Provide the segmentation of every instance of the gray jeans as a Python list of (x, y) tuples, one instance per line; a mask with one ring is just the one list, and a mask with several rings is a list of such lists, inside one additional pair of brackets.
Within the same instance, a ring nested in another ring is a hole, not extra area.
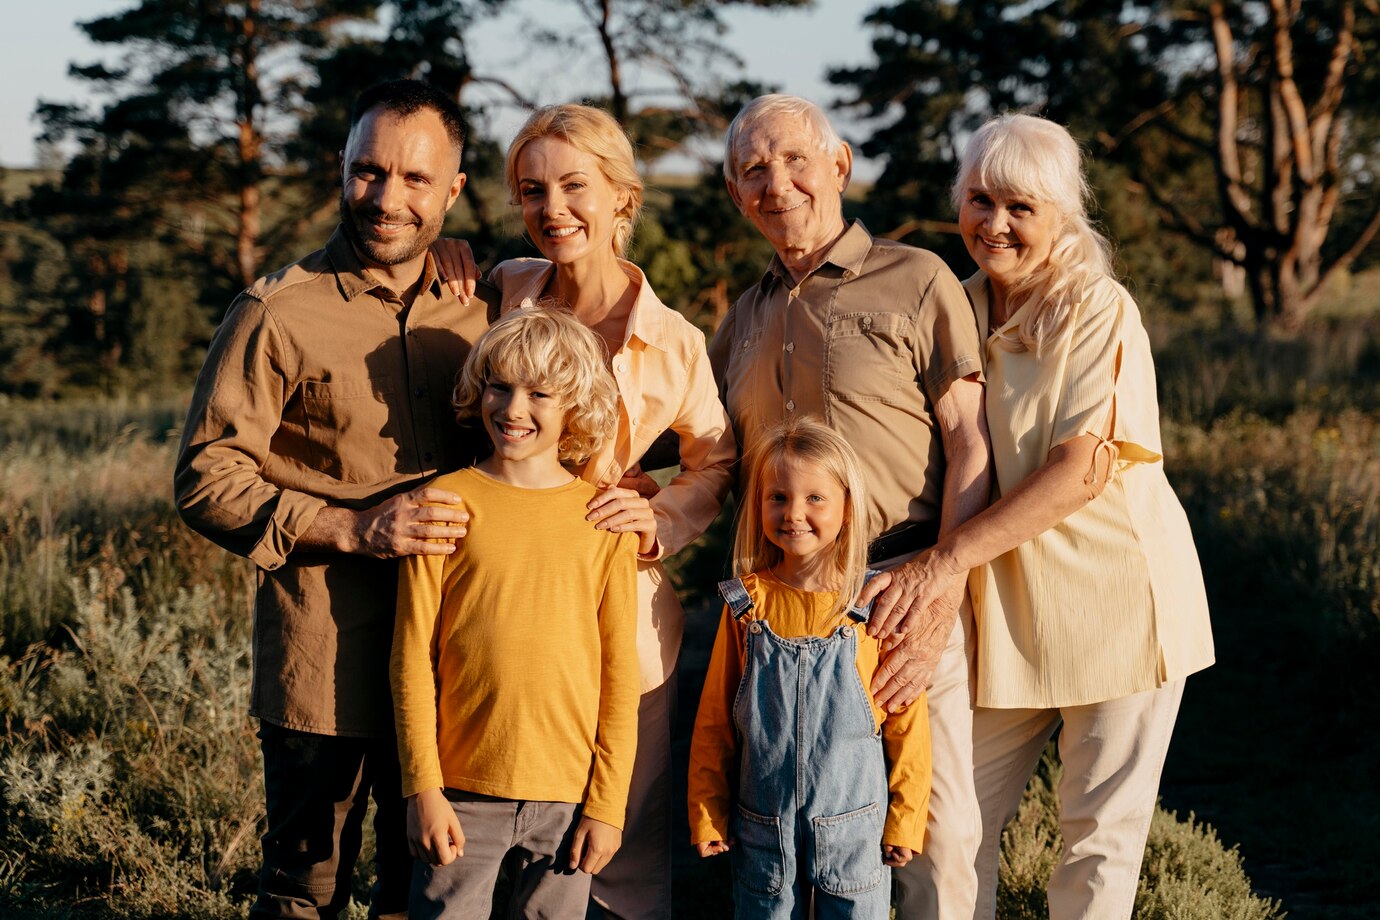
[(571, 842), (580, 816), (580, 806), (568, 803), (505, 799), (448, 789), (446, 793), (465, 836), (464, 855), (445, 867), (431, 866), (421, 861), (414, 861), (409, 914), (411, 920), (463, 920), (489, 917), (500, 869), (504, 869), (512, 889), (505, 909), (495, 915), (511, 918), (584, 918), (592, 876), (568, 868)]

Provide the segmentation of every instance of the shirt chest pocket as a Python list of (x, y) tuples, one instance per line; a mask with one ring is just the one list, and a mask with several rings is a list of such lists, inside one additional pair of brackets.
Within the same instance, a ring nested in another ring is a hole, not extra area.
[(832, 317), (827, 326), (828, 353), (825, 373), (827, 390), (834, 398), (851, 401), (873, 400), (891, 403), (901, 398), (905, 387), (913, 387), (916, 376), (913, 360), (913, 317), (891, 312), (853, 312)]
[(301, 385), (302, 410), (306, 421), (305, 432), (308, 461), (313, 468), (340, 481), (355, 483), (376, 483), (392, 477), (403, 468), (403, 424), (398, 406), (396, 378), (382, 375), (376, 378), (361, 380), (305, 381)]

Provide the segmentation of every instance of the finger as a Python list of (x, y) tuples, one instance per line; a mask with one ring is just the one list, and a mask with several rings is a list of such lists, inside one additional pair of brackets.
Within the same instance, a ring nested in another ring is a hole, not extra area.
[(884, 709), (887, 703), (896, 695), (900, 688), (899, 684), (904, 682), (903, 678), (899, 676), (904, 667), (905, 663), (900, 656), (893, 655), (883, 660), (874, 674), (871, 686), (875, 702)]
[(463, 266), (465, 285), (465, 293), (464, 298), (466, 303), (476, 290), (479, 273), (477, 265), (473, 255), (472, 249), (466, 241), (461, 247), (460, 253)]
[(882, 573), (870, 579), (863, 587), (858, 596), (857, 606), (864, 606), (875, 598), (890, 586), (892, 579), (890, 573)]
[(414, 503), (419, 504), (428, 502), (443, 505), (460, 505), (464, 502), (462, 496), (452, 491), (428, 486), (422, 486), (407, 493), (407, 497)]
[(450, 555), (456, 551), (456, 545), (452, 540), (410, 540), (398, 551), (398, 555)]
[(891, 633), (900, 617), (894, 612), (901, 598), (902, 593), (898, 584), (892, 583), (876, 598), (868, 625), (868, 635), (885, 638)]
[(576, 832), (572, 841), (569, 862), (569, 868), (573, 870), (578, 869), (583, 858), (588, 832), (586, 828), (582, 826), (577, 828)]

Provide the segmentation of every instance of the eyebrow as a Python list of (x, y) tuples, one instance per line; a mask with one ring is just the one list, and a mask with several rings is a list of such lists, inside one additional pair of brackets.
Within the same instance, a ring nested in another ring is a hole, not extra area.
[[(576, 176), (587, 177), (588, 174), (583, 170), (575, 170), (562, 175), (556, 181), (564, 181)], [(541, 180), (531, 177), (520, 177), (518, 182), (530, 182), (542, 185)]]

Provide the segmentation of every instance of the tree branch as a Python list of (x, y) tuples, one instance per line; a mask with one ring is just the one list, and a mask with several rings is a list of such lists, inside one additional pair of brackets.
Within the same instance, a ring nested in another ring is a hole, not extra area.
[(1298, 176), (1303, 183), (1311, 185), (1318, 181), (1318, 171), (1313, 154), (1307, 111), (1294, 77), (1294, 52), (1290, 33), (1291, 15), (1297, 11), (1286, 9), (1285, 0), (1270, 0), (1274, 55), (1274, 67), (1278, 80), (1278, 93), (1285, 111)]
[(1210, 6), (1211, 27), (1217, 59), (1217, 72), (1219, 83), (1216, 168), (1223, 205), (1235, 212), (1237, 219), (1227, 223), (1247, 223), (1247, 217), (1253, 210), (1249, 194), (1243, 186), (1240, 156), (1236, 138), (1239, 107), (1239, 87), (1236, 77), (1232, 33), (1221, 2), (1213, 2)]
[(1369, 222), (1350, 247), (1322, 272), (1313, 290), (1321, 289), (1335, 275), (1348, 268), (1368, 247), (1380, 232), (1380, 207), (1377, 207)]

